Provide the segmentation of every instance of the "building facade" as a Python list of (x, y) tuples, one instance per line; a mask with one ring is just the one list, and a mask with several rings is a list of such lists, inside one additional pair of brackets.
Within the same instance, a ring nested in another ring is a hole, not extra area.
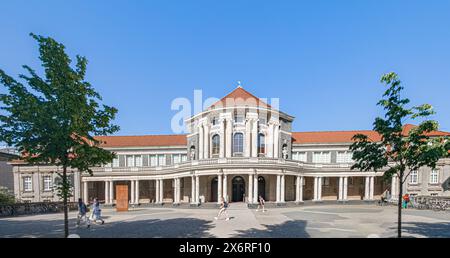
[[(380, 138), (374, 131), (296, 132), (292, 132), (293, 117), (270, 106), (239, 86), (232, 92), (207, 109), (185, 121), (190, 133), (186, 135), (108, 136), (97, 137), (103, 142), (102, 147), (117, 154), (112, 163), (105, 166), (92, 168), (94, 172), (92, 176), (74, 171), (69, 172), (73, 187), (72, 202), (81, 197), (86, 200), (96, 197), (110, 206), (115, 203), (115, 185), (127, 184), (130, 204), (188, 204), (217, 203), (222, 197), (232, 202), (245, 202), (256, 205), (259, 196), (270, 202), (282, 205), (288, 202), (301, 203), (307, 200), (320, 201), (376, 200), (387, 190), (395, 197), (398, 192), (398, 177), (388, 182), (382, 179), (383, 171), (364, 172), (350, 169), (353, 162), (349, 148), (354, 134), (363, 133), (374, 139)], [(15, 193), (17, 198), (25, 202), (58, 201), (53, 187), (59, 168), (47, 166), (33, 166), (13, 161)], [(425, 168), (412, 172), (405, 184), (406, 193), (425, 195), (450, 195), (450, 159), (442, 159), (436, 169)], [(450, 135), (448, 132), (433, 132), (434, 136)], [(407, 125), (404, 130), (410, 130), (413, 125)]]

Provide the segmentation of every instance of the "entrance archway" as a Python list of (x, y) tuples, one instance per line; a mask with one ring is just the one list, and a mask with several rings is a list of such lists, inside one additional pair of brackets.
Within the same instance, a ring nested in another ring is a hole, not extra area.
[(211, 195), (210, 201), (213, 202), (217, 202), (218, 200), (218, 195), (217, 197), (218, 189), (218, 178), (216, 177), (211, 180), (211, 193), (210, 197)]
[(263, 199), (266, 200), (265, 193), (265, 181), (264, 177), (260, 176), (258, 178), (258, 202), (259, 200), (259, 196), (262, 196)]
[(244, 179), (240, 176), (237, 176), (232, 179), (232, 201), (235, 202), (240, 202), (244, 201), (245, 189), (245, 183)]

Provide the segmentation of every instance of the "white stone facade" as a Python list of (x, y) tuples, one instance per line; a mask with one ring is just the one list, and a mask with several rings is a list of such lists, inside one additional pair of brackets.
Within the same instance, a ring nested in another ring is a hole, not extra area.
[[(394, 177), (391, 183), (382, 180), (383, 171), (363, 172), (351, 169), (351, 153), (347, 152), (351, 141), (340, 141), (322, 136), (320, 142), (307, 142), (292, 137), (291, 127), (294, 117), (266, 106), (238, 105), (224, 105), (219, 107), (213, 106), (187, 120), (186, 125), (190, 130), (183, 143), (177, 142), (173, 144), (140, 146), (104, 146), (104, 148), (117, 153), (117, 158), (107, 166), (93, 168), (94, 176), (82, 175), (76, 171), (70, 172), (74, 187), (72, 202), (81, 197), (86, 200), (96, 197), (110, 205), (115, 203), (115, 185), (119, 182), (128, 184), (130, 204), (164, 203), (197, 205), (206, 202), (219, 202), (221, 197), (233, 202), (242, 201), (252, 204), (258, 203), (258, 196), (262, 196), (266, 201), (282, 204), (288, 202), (302, 203), (305, 199), (319, 202), (325, 200), (345, 201), (350, 200), (375, 200), (387, 189), (394, 197), (399, 188)], [(54, 180), (58, 168), (46, 166), (30, 166), (16, 163), (14, 170), (15, 194), (19, 200), (34, 202), (59, 200), (54, 191), (48, 189), (49, 176)], [(407, 193), (426, 195), (450, 195), (450, 160), (441, 160), (435, 173), (424, 167), (405, 184)], [(254, 96), (240, 88), (235, 90), (236, 94), (246, 99)], [(114, 142), (114, 136), (110, 136), (110, 142)], [(295, 137), (310, 137), (306, 134)]]

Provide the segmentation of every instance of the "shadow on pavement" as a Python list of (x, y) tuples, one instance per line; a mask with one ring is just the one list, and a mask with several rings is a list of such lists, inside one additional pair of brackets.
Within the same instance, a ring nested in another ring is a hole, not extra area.
[(442, 237), (450, 237), (450, 222), (435, 222), (431, 223), (419, 222), (405, 222), (407, 223), (402, 223), (402, 232), (405, 233), (419, 235), (425, 237), (435, 238)]
[(233, 237), (256, 238), (309, 238), (310, 236), (305, 230), (307, 222), (303, 220), (297, 220), (295, 221), (287, 221), (281, 224), (273, 225), (263, 225), (267, 229), (254, 229), (254, 228), (246, 230), (238, 230), (238, 234)]
[[(158, 219), (153, 219), (134, 221), (128, 221), (110, 222), (106, 221), (104, 225), (91, 224), (91, 228), (87, 229), (84, 223), (78, 228), (74, 226), (76, 222), (74, 219), (69, 220), (69, 234), (77, 234), (82, 238), (176, 238), (183, 238), (196, 237), (203, 238), (214, 237), (206, 231), (212, 228), (211, 221), (192, 218), (177, 218), (164, 220)], [(3, 220), (5, 227), (0, 228), (0, 237), (27, 238), (27, 237), (40, 238), (58, 238), (63, 237), (63, 220), (59, 219), (58, 220), (26, 221)]]

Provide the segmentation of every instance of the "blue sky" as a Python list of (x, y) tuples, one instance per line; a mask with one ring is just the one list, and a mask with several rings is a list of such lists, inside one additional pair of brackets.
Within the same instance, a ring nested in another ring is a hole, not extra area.
[(161, 134), (171, 133), (171, 119), (178, 112), (170, 109), (172, 100), (179, 97), (193, 99), (194, 89), (203, 89), (203, 97), (222, 97), (234, 89), (239, 79), (244, 88), (262, 98), (280, 98), (280, 109), (296, 117), (293, 131), (371, 129), (374, 118), (382, 112), (376, 105), (384, 90), (378, 79), (382, 74), (391, 71), (397, 72), (404, 83), (406, 96), (415, 104), (431, 103), (438, 113), (433, 117), (441, 123), (441, 129), (450, 132), (450, 1), (304, 1), (94, 1), (5, 1), (1, 5), (0, 68), (15, 76), (23, 71), (20, 65), (27, 64), (35, 68), (39, 67), (37, 45), (28, 34), (32, 32), (54, 38), (65, 45), (70, 55), (81, 54), (89, 59), (87, 78), (102, 95), (105, 103), (117, 107), (119, 111), (116, 123), (121, 126), (120, 135)]

